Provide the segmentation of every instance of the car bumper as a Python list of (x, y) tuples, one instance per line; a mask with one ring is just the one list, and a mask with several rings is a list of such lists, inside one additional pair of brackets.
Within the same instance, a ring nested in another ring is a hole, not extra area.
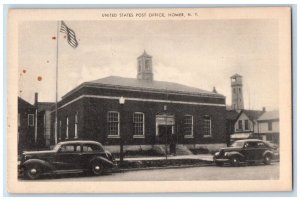
[(277, 161), (281, 160), (280, 159), (280, 157), (279, 153), (274, 153), (273, 156), (272, 160)]
[(22, 177), (24, 174), (24, 167), (23, 167), (20, 165), (18, 165), (18, 177)]

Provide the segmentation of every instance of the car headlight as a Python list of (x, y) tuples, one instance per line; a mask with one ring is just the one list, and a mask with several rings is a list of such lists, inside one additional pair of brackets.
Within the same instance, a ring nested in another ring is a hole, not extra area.
[(218, 156), (219, 156), (220, 152), (217, 152), (213, 155)]
[(226, 157), (230, 154), (227, 152), (225, 152), (224, 155)]

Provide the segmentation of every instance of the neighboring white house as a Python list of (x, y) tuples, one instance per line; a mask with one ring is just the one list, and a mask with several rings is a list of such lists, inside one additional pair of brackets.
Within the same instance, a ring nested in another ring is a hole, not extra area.
[(257, 119), (258, 125), (258, 129), (257, 133), (260, 138), (264, 140), (269, 141), (273, 143), (279, 144), (279, 112), (277, 111), (269, 111), (267, 112), (266, 112)]
[(254, 137), (257, 132), (258, 134), (258, 126), (257, 121), (260, 116), (265, 112), (265, 109), (261, 110), (241, 110), (235, 122), (234, 127), (234, 132), (235, 133), (231, 134), (231, 140), (245, 139)]

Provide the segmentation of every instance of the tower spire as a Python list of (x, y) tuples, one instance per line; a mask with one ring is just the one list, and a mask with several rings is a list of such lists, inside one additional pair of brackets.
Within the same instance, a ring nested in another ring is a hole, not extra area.
[(243, 91), (242, 85), (243, 86), (242, 80), (242, 76), (238, 74), (234, 74), (236, 75), (231, 76), (231, 80), (232, 96), (232, 104), (231, 108), (234, 110), (239, 111), (243, 109), (244, 109)]
[(138, 64), (137, 71), (137, 79), (142, 80), (153, 81), (153, 77), (152, 60), (152, 56), (148, 55), (146, 52), (146, 50), (144, 50), (143, 54), (137, 58), (138, 61), (137, 66)]

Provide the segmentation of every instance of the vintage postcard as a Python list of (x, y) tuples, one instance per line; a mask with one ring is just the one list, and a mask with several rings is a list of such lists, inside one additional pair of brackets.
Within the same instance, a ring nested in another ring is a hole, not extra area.
[(291, 11), (289, 7), (251, 8), (97, 9), (10, 9), (8, 15), (8, 66), (8, 108), (7, 143), (8, 189), (10, 193), (121, 193), (152, 192), (219, 192), (292, 191), (292, 118), (291, 41)]

